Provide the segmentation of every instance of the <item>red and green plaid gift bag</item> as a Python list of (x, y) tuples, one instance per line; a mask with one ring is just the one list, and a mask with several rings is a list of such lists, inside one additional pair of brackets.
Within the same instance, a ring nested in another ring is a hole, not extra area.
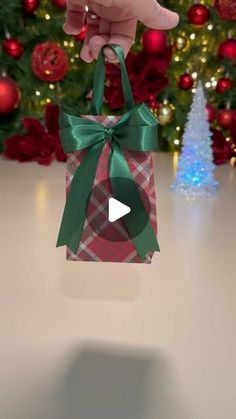
[[(72, 111), (62, 110), (60, 117), (61, 139), (64, 150), (67, 154), (66, 185), (66, 203), (58, 239), (57, 246), (67, 245), (67, 260), (74, 261), (117, 262), (130, 263), (151, 263), (154, 252), (159, 250), (157, 239), (156, 200), (152, 157), (151, 152), (157, 149), (157, 121), (145, 104), (135, 106), (131, 89), (125, 65), (123, 51), (119, 46), (109, 45), (116, 52), (121, 64), (122, 80), (125, 100), (128, 111), (122, 116), (101, 116), (104, 87), (105, 71), (105, 61), (102, 49), (99, 56), (95, 72), (93, 94), (91, 108), (91, 115), (78, 115)], [(108, 218), (108, 203), (111, 196), (132, 208), (130, 213), (114, 222), (110, 222)]]

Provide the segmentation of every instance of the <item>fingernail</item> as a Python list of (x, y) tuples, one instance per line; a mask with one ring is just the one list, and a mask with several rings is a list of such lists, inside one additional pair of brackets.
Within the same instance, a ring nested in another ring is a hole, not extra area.
[(176, 26), (178, 24), (180, 19), (179, 14), (175, 13), (174, 13), (176, 21)]
[(107, 58), (108, 59), (112, 61), (116, 60), (117, 58), (116, 54), (109, 48), (105, 48), (104, 53)]
[(80, 56), (82, 60), (88, 63), (91, 63), (92, 62), (94, 58), (90, 49), (88, 46), (84, 46), (81, 51)]
[(66, 23), (63, 25), (63, 29), (66, 34), (71, 35), (78, 35), (80, 32), (74, 28), (70, 26)]

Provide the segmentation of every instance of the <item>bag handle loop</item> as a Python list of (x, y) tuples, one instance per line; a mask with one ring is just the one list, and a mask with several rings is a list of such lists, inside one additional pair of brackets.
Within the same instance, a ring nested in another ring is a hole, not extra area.
[(125, 59), (123, 49), (118, 45), (112, 44), (104, 45), (99, 54), (95, 69), (93, 88), (91, 105), (90, 110), (91, 115), (101, 115), (103, 106), (104, 89), (106, 68), (105, 62), (104, 49), (108, 47), (112, 49), (116, 54), (119, 60), (120, 64), (122, 79), (122, 85), (125, 101), (126, 106), (128, 110), (134, 109), (135, 104), (131, 87), (125, 63)]

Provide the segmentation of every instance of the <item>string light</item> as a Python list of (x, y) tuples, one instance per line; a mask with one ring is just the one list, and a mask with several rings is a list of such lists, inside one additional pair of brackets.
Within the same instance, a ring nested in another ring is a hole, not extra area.
[(198, 73), (197, 72), (193, 72), (192, 74), (192, 78), (195, 79), (197, 79), (198, 75)]
[(51, 99), (47, 98), (46, 101), (48, 103), (52, 102), (51, 101)]
[(175, 139), (174, 142), (175, 145), (179, 145), (180, 143), (181, 142), (177, 139)]
[(190, 34), (190, 39), (193, 40), (194, 40), (196, 36), (195, 33), (191, 33), (193, 34)]
[(180, 59), (177, 55), (175, 58), (176, 63), (177, 62), (181, 61), (180, 60)]
[(37, 91), (35, 92), (36, 96), (40, 96), (41, 94), (41, 92), (39, 91)]
[(51, 16), (47, 13), (46, 15), (45, 13), (45, 18), (46, 20), (50, 20), (51, 18)]
[(55, 87), (53, 84), (49, 84), (49, 88), (52, 89), (56, 88)]
[(205, 84), (206, 88), (210, 88), (211, 86), (211, 82), (206, 82)]
[(213, 25), (211, 24), (210, 23), (207, 27), (210, 32), (213, 28)]
[(179, 132), (181, 129), (181, 127), (177, 126), (176, 128), (176, 132), (177, 130)]

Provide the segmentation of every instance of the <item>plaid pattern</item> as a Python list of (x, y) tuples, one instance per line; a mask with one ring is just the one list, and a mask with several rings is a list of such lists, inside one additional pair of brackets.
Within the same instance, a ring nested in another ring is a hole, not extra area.
[[(77, 254), (73, 253), (70, 248), (67, 248), (67, 259), (71, 261), (119, 262), (128, 263), (151, 263), (153, 252), (148, 254), (143, 262), (137, 253), (136, 249), (129, 237), (121, 218), (114, 223), (109, 223), (107, 215), (107, 203), (112, 194), (109, 178), (109, 170), (108, 165), (110, 149), (110, 145), (108, 142), (104, 147), (98, 166), (94, 186), (96, 186), (96, 194), (92, 194), (89, 204), (80, 244)], [(150, 153), (127, 151), (127, 149), (124, 153), (129, 166), (135, 180), (146, 193), (149, 198), (151, 209), (150, 220), (156, 233), (157, 233), (156, 211), (156, 199), (152, 157)], [(68, 194), (73, 176), (86, 154), (86, 150), (69, 153), (67, 159), (66, 184), (66, 189)], [(83, 118), (91, 120), (95, 120), (106, 126), (112, 126), (116, 124), (120, 117), (114, 116), (92, 116), (88, 115)], [(113, 237), (117, 241), (108, 241), (99, 235), (92, 229), (92, 225), (99, 226), (99, 230), (105, 233), (105, 237)]]

